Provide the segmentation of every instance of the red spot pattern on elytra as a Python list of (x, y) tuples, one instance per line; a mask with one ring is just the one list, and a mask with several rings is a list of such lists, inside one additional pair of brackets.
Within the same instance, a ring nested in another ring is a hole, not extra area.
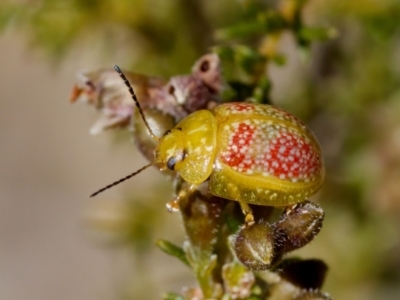
[(241, 167), (241, 169), (246, 170), (249, 168), (251, 168), (254, 163), (253, 159), (246, 159), (246, 153), (249, 147), (252, 142), (254, 133), (254, 129), (249, 125), (241, 122), (237, 128), (231, 136), (228, 145), (228, 149), (222, 153), (221, 157), (223, 162), (229, 166), (234, 167)]
[(254, 119), (238, 123), (233, 123), (226, 129), (229, 133), (227, 143), (227, 147), (221, 152), (220, 157), (223, 163), (233, 168), (235, 171), (248, 174), (256, 174), (264, 176), (274, 176), (282, 180), (299, 181), (306, 181), (313, 180), (320, 171), (321, 167), (321, 161), (319, 152), (304, 135), (291, 128), (266, 123), (259, 120)]
[(265, 157), (266, 160), (270, 161), (270, 170), (272, 174), (283, 179), (285, 178), (290, 179), (307, 179), (314, 175), (316, 171), (320, 169), (320, 160), (317, 152), (308, 142), (299, 136), (291, 133), (285, 133), (280, 135), (280, 137), (273, 140)]
[(254, 105), (249, 103), (233, 103), (230, 105), (226, 105), (226, 108), (230, 110), (230, 111), (234, 113), (237, 112), (250, 112), (254, 111)]

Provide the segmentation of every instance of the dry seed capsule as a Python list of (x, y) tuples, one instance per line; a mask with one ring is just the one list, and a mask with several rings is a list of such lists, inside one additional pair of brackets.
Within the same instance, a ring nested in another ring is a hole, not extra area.
[(267, 223), (257, 223), (251, 226), (243, 226), (236, 235), (234, 245), (234, 250), (236, 255), (240, 262), (244, 264), (248, 268), (252, 270), (264, 270), (268, 269), (282, 258), (283, 252), (283, 245), (282, 236), (276, 234), (271, 226)]
[(303, 247), (307, 244), (320, 232), (324, 217), (324, 212), (320, 206), (310, 201), (305, 201), (295, 205), (287, 207), (280, 220), (274, 223), (274, 228), (284, 233), (286, 237), (284, 247), (284, 251), (287, 252)]

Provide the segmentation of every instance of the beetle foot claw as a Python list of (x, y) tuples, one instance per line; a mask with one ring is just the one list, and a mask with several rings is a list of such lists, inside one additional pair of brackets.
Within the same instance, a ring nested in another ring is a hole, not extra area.
[(247, 227), (248, 225), (248, 227), (254, 225), (255, 221), (254, 222), (254, 217), (252, 213), (247, 213), (245, 217), (245, 222)]
[(245, 216), (245, 220), (246, 226), (250, 226), (254, 225), (255, 221), (254, 220), (254, 216), (251, 208), (247, 203), (243, 202), (239, 202), (241, 208), (243, 213)]

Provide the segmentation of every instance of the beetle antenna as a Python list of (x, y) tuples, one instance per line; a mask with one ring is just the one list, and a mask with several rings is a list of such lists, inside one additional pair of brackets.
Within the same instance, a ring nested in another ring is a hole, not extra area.
[(146, 165), (138, 170), (134, 172), (129, 175), (125, 176), (125, 177), (118, 180), (104, 187), (90, 195), (90, 198), (94, 197), (99, 194), (106, 190), (119, 184), (123, 182), (140, 173), (149, 167), (153, 165), (152, 164), (151, 162), (150, 164)]
[(123, 80), (125, 84), (128, 88), (131, 95), (138, 109), (144, 123), (149, 132), (150, 135), (153, 139), (158, 141), (159, 139), (153, 132), (150, 127), (146, 119), (141, 106), (133, 89), (129, 81), (124, 74), (120, 68), (116, 65), (114, 65), (114, 68), (118, 73)]

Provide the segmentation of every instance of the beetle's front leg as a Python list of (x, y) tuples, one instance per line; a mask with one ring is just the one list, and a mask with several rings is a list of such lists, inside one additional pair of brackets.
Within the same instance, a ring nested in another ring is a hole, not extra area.
[(166, 207), (169, 212), (175, 212), (179, 211), (179, 202), (180, 198), (186, 196), (186, 193), (181, 193), (177, 195), (177, 197), (172, 200), (168, 202), (167, 201)]
[(239, 202), (240, 205), (243, 213), (245, 216), (245, 222), (247, 226), (251, 226), (255, 223), (254, 218), (253, 212), (251, 208), (247, 203), (243, 202)]
[(184, 182), (182, 180), (178, 179), (176, 183), (175, 181), (176, 197), (172, 200), (168, 202), (167, 201), (166, 207), (169, 212), (175, 212), (179, 211), (179, 202), (181, 198), (187, 197), (191, 194), (197, 189), (198, 185), (192, 184), (187, 188), (182, 188)]

